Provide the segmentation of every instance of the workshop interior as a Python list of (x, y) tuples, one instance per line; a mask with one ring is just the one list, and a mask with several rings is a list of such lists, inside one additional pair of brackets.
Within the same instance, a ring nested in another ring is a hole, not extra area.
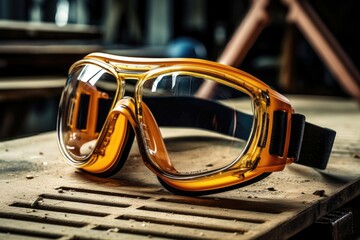
[[(332, 155), (338, 162), (330, 166), (330, 172), (338, 168), (348, 170), (345, 159), (356, 166), (359, 159), (357, 119), (345, 119), (354, 124), (335, 122), (340, 114), (359, 117), (360, 91), (360, 1), (354, 0), (312, 0), (144, 0), (0, 0), (0, 142), (1, 146), (0, 165), (5, 167), (11, 181), (19, 167), (14, 170), (4, 165), (8, 160), (1, 158), (12, 154), (11, 143), (28, 139), (46, 138), (56, 132), (60, 99), (71, 67), (76, 62), (93, 53), (110, 54), (104, 56), (117, 56), (147, 58), (186, 58), (208, 60), (231, 66), (248, 73), (270, 86), (273, 90), (298, 101), (302, 107), (310, 113), (310, 118), (320, 122), (333, 112), (339, 114), (323, 122), (330, 123), (329, 129), (337, 126), (347, 134), (352, 126), (355, 130), (344, 138), (341, 132), (335, 142)], [(111, 201), (101, 206), (101, 211), (111, 211), (110, 207), (129, 206), (127, 202), (115, 203), (108, 199), (115, 197), (133, 198), (135, 208), (146, 200), (157, 202), (152, 206), (139, 207), (150, 220), (154, 217), (146, 214), (164, 207), (163, 214), (167, 220), (153, 220), (149, 222), (179, 229), (169, 233), (149, 232), (138, 230), (150, 223), (124, 215), (118, 216), (115, 221), (133, 221), (129, 226), (124, 228), (131, 237), (162, 237), (172, 239), (209, 239), (202, 232), (181, 236), (182, 228), (193, 228), (183, 218), (200, 217), (213, 217), (206, 207), (222, 206), (228, 211), (265, 211), (264, 220), (257, 216), (246, 224), (261, 224), (272, 219), (265, 214), (277, 214), (282, 217), (276, 224), (276, 230), (271, 230), (264, 235), (251, 235), (253, 229), (233, 233), (233, 228), (226, 221), (238, 223), (245, 220), (240, 217), (229, 217), (223, 212), (209, 222), (212, 227), (204, 227), (197, 221), (194, 228), (204, 231), (217, 231), (230, 239), (247, 239), (247, 231), (252, 239), (270, 235), (294, 240), (308, 238), (311, 233), (320, 229), (332, 233), (324, 238), (329, 240), (333, 236), (342, 236), (346, 239), (359, 239), (360, 233), (358, 221), (360, 214), (358, 202), (360, 191), (358, 174), (353, 172), (346, 177), (328, 174), (300, 179), (301, 183), (310, 184), (316, 181), (329, 180), (325, 186), (342, 188), (334, 194), (321, 190), (308, 193), (301, 189), (300, 197), (309, 193), (312, 200), (294, 203), (298, 216), (314, 220), (325, 212), (324, 208), (311, 206), (316, 213), (312, 214), (303, 207), (331, 194), (331, 201), (324, 201), (335, 210), (348, 199), (347, 203), (352, 209), (352, 213), (338, 211), (330, 231), (318, 222), (315, 226), (305, 221), (294, 233), (285, 229), (285, 215), (277, 212), (276, 207), (291, 212), (291, 207), (279, 204), (277, 197), (273, 209), (266, 204), (267, 197), (278, 193), (290, 198), (296, 195), (282, 192), (271, 186), (266, 187), (265, 199), (255, 197), (245, 190), (225, 195), (223, 204), (219, 198), (184, 198), (159, 191), (147, 190), (147, 185), (139, 190), (141, 194), (137, 195), (115, 187), (116, 194), (103, 190), (111, 180), (84, 177), (74, 169), (75, 173), (74, 187), (59, 185), (52, 194), (42, 194), (27, 208), (40, 209), (37, 202), (61, 200), (59, 205), (71, 200), (78, 204), (85, 195), (85, 204), (94, 204), (95, 200), (89, 199), (88, 194), (101, 194), (100, 201)], [(172, 204), (179, 204), (205, 207), (192, 217), (192, 210), (187, 210), (179, 223), (172, 215), (183, 214), (182, 210), (165, 210)], [(97, 213), (83, 213), (90, 215), (87, 227), (92, 230), (105, 231), (111, 238), (114, 231), (121, 232), (121, 228), (93, 224), (92, 219)], [(78, 219), (70, 223), (66, 219), (49, 221), (51, 225), (73, 226)], [(57, 232), (53, 239), (86, 239)], [(92, 190), (85, 190), (79, 186), (81, 181), (97, 185)], [(0, 225), (0, 237), (13, 227)], [(0, 213), (2, 219), (18, 219), (9, 213)], [(81, 210), (66, 210), (65, 217), (72, 214), (82, 214)], [(32, 237), (41, 237), (45, 230), (36, 230)], [(49, 157), (44, 149), (39, 151), (40, 157)], [(289, 169), (290, 174), (300, 174), (302, 170)], [(27, 175), (26, 180), (35, 180), (39, 176)], [(139, 222), (134, 234), (131, 230), (134, 222)], [(28, 236), (20, 230), (16, 230), (19, 236)], [(56, 199), (55, 194), (70, 195)], [(354, 224), (348, 224), (349, 218), (356, 219)], [(299, 229), (308, 227), (303, 236)], [(100, 59), (103, 55), (95, 54), (91, 57)], [(24, 207), (16, 202), (9, 206)], [(34, 219), (38, 223), (48, 223), (44, 220)], [(223, 225), (216, 227), (218, 219)], [(260, 207), (251, 205), (254, 200)], [(80, 195), (76, 200), (71, 194)], [(238, 209), (238, 202), (245, 204)], [(314, 99), (314, 108), (309, 107)], [(322, 102), (326, 107), (320, 110)], [(19, 161), (25, 156), (19, 154)], [(112, 215), (106, 212), (102, 217)], [(48, 208), (56, 212), (58, 208)], [(63, 173), (60, 180), (67, 176)], [(102, 239), (100, 232), (97, 239)], [(109, 186), (116, 186), (111, 182)]]
[[(141, 0), (131, 1), (61, 0), (57, 1), (25, 0), (14, 1), (0, 0), (0, 7), (0, 48), (1, 120), (0, 139), (7, 139), (54, 130), (59, 97), (71, 64), (92, 52), (103, 52), (126, 56), (149, 57), (191, 57), (217, 61), (231, 38), (251, 8), (251, 1), (189, 1)], [(235, 63), (236, 67), (253, 75), (284, 94), (354, 97), (342, 83), (329, 65), (308, 36), (296, 23), (290, 20), (291, 5), (283, 1), (272, 1), (268, 0), (259, 9), (259, 14), (266, 14), (266, 19), (261, 28), (250, 33), (249, 43), (238, 47), (248, 48), (243, 50), (241, 59)], [(336, 1), (312, 1), (308, 3), (317, 16), (327, 28), (347, 59), (357, 72), (359, 64), (359, 16), (356, 11), (359, 3), (353, 0), (347, 0), (340, 4)], [(352, 80), (359, 84), (355, 76)]]

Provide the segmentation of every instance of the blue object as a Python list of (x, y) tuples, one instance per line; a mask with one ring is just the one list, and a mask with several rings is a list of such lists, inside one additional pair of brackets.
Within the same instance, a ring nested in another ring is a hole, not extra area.
[(207, 52), (205, 47), (202, 43), (197, 40), (191, 38), (185, 37), (181, 37), (171, 41), (168, 46), (167, 53), (168, 57), (187, 58), (200, 58), (205, 59), (207, 55)]

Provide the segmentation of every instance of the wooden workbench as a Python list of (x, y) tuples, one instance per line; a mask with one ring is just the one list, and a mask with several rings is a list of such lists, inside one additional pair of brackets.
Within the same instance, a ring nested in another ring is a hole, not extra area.
[(333, 210), (338, 208), (360, 195), (360, 113), (358, 104), (345, 99), (320, 97), (314, 98), (290, 97), (297, 112), (305, 114), (310, 122), (331, 128), (337, 131), (337, 136), (328, 167), (324, 172), (293, 164), (283, 171), (272, 174), (267, 178), (250, 186), (220, 194), (196, 198), (177, 196), (165, 191), (157, 181), (155, 176), (142, 164), (139, 154), (133, 148), (130, 159), (116, 179), (102, 179), (91, 176), (69, 166), (64, 162), (58, 150), (55, 132), (0, 143), (0, 189), (1, 193), (0, 214), (0, 239), (90, 239), (140, 239), (144, 238), (207, 239), (285, 239), (299, 232)]

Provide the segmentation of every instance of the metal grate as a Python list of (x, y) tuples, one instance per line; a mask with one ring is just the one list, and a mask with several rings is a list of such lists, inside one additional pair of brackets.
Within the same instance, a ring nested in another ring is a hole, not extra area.
[(2, 224), (0, 228), (0, 236), (7, 236), (20, 237), (26, 239), (36, 238), (55, 239), (135, 239), (147, 238), (184, 239), (240, 239), (249, 238), (258, 228), (280, 212), (263, 204), (254, 205), (247, 201), (215, 198), (187, 198), (168, 195), (164, 197), (158, 194), (150, 194), (123, 192), (111, 192), (79, 188), (65, 187), (59, 187), (48, 193), (41, 194), (31, 201), (15, 201), (4, 211), (0, 212), (0, 220)]

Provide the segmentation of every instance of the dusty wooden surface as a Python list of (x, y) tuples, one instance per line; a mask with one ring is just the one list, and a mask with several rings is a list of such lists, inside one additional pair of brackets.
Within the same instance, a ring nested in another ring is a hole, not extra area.
[(283, 239), (292, 236), (327, 213), (339, 207), (360, 194), (360, 113), (358, 105), (348, 100), (329, 98), (305, 98), (291, 97), (297, 112), (304, 113), (310, 122), (331, 128), (337, 131), (337, 136), (329, 164), (324, 172), (293, 164), (281, 172), (273, 173), (267, 178), (250, 186), (220, 194), (195, 198), (177, 196), (165, 191), (157, 181), (155, 176), (142, 164), (141, 158), (134, 148), (131, 153), (131, 157), (120, 174), (114, 179), (102, 179), (90, 176), (67, 165), (61, 157), (56, 144), (56, 133), (51, 133), (0, 143), (0, 188), (1, 192), (0, 213), (0, 238), (13, 239), (138, 239), (146, 238), (187, 239)]

